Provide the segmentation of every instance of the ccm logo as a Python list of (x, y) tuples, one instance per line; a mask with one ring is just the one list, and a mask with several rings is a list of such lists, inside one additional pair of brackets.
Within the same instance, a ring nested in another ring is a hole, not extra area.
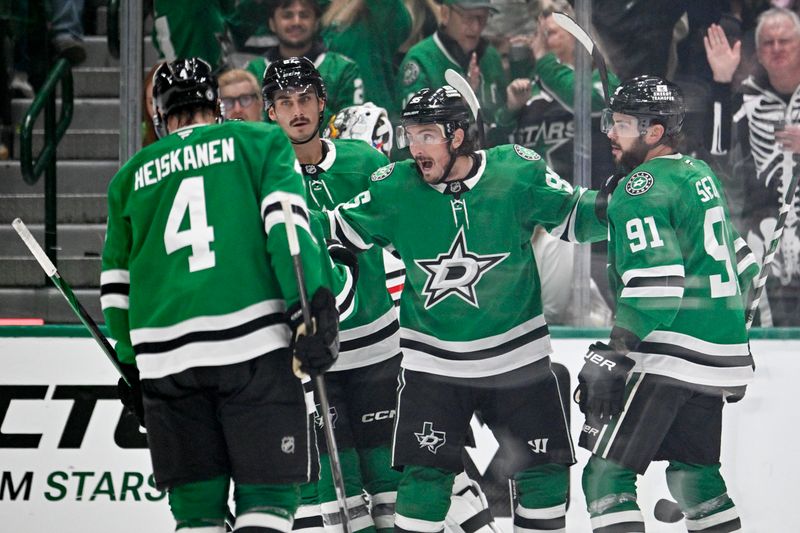
[(367, 413), (363, 415), (361, 419), (362, 423), (368, 423), (381, 420), (390, 419), (395, 417), (395, 409), (389, 410), (380, 411), (373, 413)]

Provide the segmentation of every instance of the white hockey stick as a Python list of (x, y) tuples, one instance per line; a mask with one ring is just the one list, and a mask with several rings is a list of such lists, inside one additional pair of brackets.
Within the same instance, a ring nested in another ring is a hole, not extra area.
[(553, 12), (554, 21), (563, 29), (572, 35), (587, 51), (591, 55), (600, 75), (603, 90), (603, 94), (607, 107), (609, 104), (609, 93), (608, 76), (606, 62), (604, 56), (589, 35), (576, 21), (566, 14), (559, 12)]
[(445, 79), (447, 83), (459, 92), (465, 100), (476, 122), (478, 137), (479, 148), (483, 148), (486, 146), (484, 121), (482, 111), (477, 97), (466, 79), (453, 69), (447, 69), (445, 72)]
[(130, 385), (126, 377), (122, 371), (115, 351), (108, 340), (74, 294), (69, 284), (61, 277), (56, 268), (24, 223), (19, 217), (11, 223), (14, 228), (42, 269), (62, 295), (77, 316), (90, 333), (125, 382)]
[(763, 258), (759, 276), (753, 286), (753, 297), (746, 314), (746, 328), (750, 329), (764, 289), (769, 272), (769, 266), (772, 262), (777, 252), (785, 225), (787, 216), (792, 206), (792, 202), (798, 186), (798, 172), (794, 169), (795, 159), (791, 152), (785, 151), (783, 155), (783, 173), (791, 175), (792, 177), (783, 197), (778, 216), (769, 246)]
[[(321, 415), (323, 419), (323, 428), (326, 440), (334, 485), (342, 526), (345, 533), (352, 533), (346, 499), (346, 493), (338, 450), (334, 434), (324, 376), (318, 373), (314, 378), (314, 384), (320, 400)], [(297, 282), (301, 308), (306, 332), (310, 334), (313, 330), (313, 326), (305, 284), (305, 279), (296, 227), (293, 218), (291, 203), (286, 200), (281, 200), (290, 254), (292, 257), (294, 274)]]

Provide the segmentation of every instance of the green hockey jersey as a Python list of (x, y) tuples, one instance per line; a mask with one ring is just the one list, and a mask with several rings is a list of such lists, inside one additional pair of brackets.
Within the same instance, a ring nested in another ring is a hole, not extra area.
[[(343, 55), (335, 52), (327, 51), (322, 46), (318, 45), (311, 50), (307, 56), (314, 63), (325, 83), (327, 99), (320, 130), (324, 130), (332, 114), (346, 107), (364, 103), (364, 85), (357, 64)], [(267, 67), (274, 61), (280, 59), (277, 46), (267, 50), (266, 56), (254, 59), (249, 62), (246, 69), (254, 75), (260, 85)]]
[(616, 325), (634, 333), (643, 341), (629, 356), (637, 362), (634, 370), (667, 376), (694, 384), (718, 387), (737, 387), (748, 384), (753, 374), (753, 359), (749, 352), (743, 289), (757, 273), (758, 265), (731, 223), (724, 194), (719, 181), (705, 162), (679, 154), (650, 159), (620, 182), (611, 199), (608, 211), (609, 225), (609, 277), (617, 295)]
[(318, 287), (334, 285), (330, 258), (310, 230), (304, 191), (294, 152), (280, 128), (269, 124), (238, 122), (182, 128), (140, 151), (124, 165), (109, 184), (107, 234), (102, 258), (101, 303), (111, 335), (116, 338), (118, 355), (123, 362), (136, 362), (142, 378), (158, 378), (198, 366), (219, 366), (243, 361), (289, 346), (290, 331), (284, 320), (285, 308), (300, 299), (288, 247), (282, 202), (289, 202), (298, 234), (308, 293), (313, 294)]
[[(439, 31), (416, 44), (407, 52), (400, 67), (398, 81), (398, 91), (404, 107), (412, 95), (425, 87), (432, 88), (441, 87), (447, 83), (444, 76), (447, 69), (452, 69), (466, 78), (466, 67), (469, 63), (469, 57), (464, 57), (465, 63), (459, 62), (459, 58), (453, 55), (461, 49), (451, 39), (450, 51), (446, 45), (447, 37)], [(487, 125), (495, 122), (497, 113), (505, 107), (507, 81), (499, 52), (492, 46), (482, 42), (478, 52), (478, 63), (481, 73), (481, 83), (476, 95), (480, 103)]]
[(329, 214), (337, 238), (363, 251), (375, 244), (398, 253), (406, 267), (406, 278), (400, 304), (401, 342), (404, 368), (453, 377), (471, 378), (500, 374), (542, 359), (551, 353), (549, 335), (542, 311), (539, 277), (530, 241), (536, 225), (541, 225), (554, 235), (570, 241), (594, 241), (606, 239), (607, 228), (597, 220), (594, 211), (595, 192), (574, 188), (548, 168), (538, 154), (524, 147), (507, 145), (475, 153), (479, 162), (473, 175), (465, 179), (428, 186), (419, 176), (413, 159), (384, 166), (372, 174), (369, 189)]
[[(340, 323), (340, 353), (332, 371), (345, 370), (371, 365), (390, 358), (400, 352), (397, 314), (386, 286), (386, 278), (382, 250), (376, 247), (358, 255), (359, 273), (356, 290), (358, 307), (351, 316)], [(371, 172), (389, 163), (387, 157), (361, 140), (336, 140), (320, 139), (326, 148), (324, 159), (317, 165), (300, 165), (305, 179), (308, 207), (313, 210), (329, 210), (368, 189)]]

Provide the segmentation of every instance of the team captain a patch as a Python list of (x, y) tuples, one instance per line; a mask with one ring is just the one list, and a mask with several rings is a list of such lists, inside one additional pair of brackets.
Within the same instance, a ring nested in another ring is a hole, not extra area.
[(640, 171), (633, 174), (625, 185), (625, 189), (628, 194), (635, 196), (643, 194), (651, 188), (654, 182), (654, 178), (649, 172)]
[(373, 172), (371, 176), (371, 181), (380, 181), (388, 177), (393, 171), (395, 163), (390, 163), (390, 164), (382, 167)]
[(514, 147), (515, 152), (522, 158), (529, 161), (535, 161), (541, 159), (541, 157), (538, 153), (531, 149), (515, 144)]

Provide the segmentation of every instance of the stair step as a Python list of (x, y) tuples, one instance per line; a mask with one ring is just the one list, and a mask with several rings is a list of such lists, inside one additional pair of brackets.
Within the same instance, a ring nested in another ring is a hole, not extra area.
[[(81, 323), (58, 290), (54, 288), (0, 288), (0, 317), (31, 318), (44, 318), (46, 323)], [(100, 303), (99, 289), (75, 289), (74, 292), (81, 304), (96, 322), (101, 323), (103, 319)]]
[[(101, 255), (105, 236), (106, 224), (62, 224), (57, 226), (57, 243), (60, 255), (78, 257), (97, 257)], [(0, 226), (0, 257), (23, 257), (29, 254), (29, 251), (14, 229), (10, 225), (4, 224)], [(40, 245), (44, 246), (44, 224), (29, 224), (25, 221), (27, 226)]]
[[(87, 58), (79, 67), (119, 67), (119, 60), (112, 57), (108, 50), (107, 40), (106, 36), (88, 36), (84, 38), (84, 44), (87, 54)], [(155, 48), (152, 44), (152, 40), (148, 32), (144, 38), (144, 49), (143, 66), (149, 69), (158, 59), (158, 54)]]
[(75, 98), (98, 97), (118, 98), (120, 90), (120, 69), (117, 67), (80, 67), (73, 70), (73, 90)]
[[(46, 276), (36, 260), (29, 254), (26, 256), (0, 257), (0, 287), (44, 287), (46, 283)], [(57, 260), (57, 266), (60, 276), (67, 281), (71, 287), (77, 288), (98, 287), (101, 269), (101, 257), (87, 257), (59, 256)]]
[[(105, 194), (58, 194), (57, 199), (57, 211), (56, 215), (58, 223), (93, 223), (97, 224), (104, 223), (107, 217), (107, 202)], [(19, 217), (27, 224), (44, 223), (44, 196), (40, 194), (30, 194), (28, 195), (8, 195), (0, 196), (0, 223), (4, 224), (9, 223), (15, 218)]]
[[(115, 130), (119, 128), (120, 120), (120, 103), (118, 98), (74, 98), (73, 103), (73, 116), (68, 131), (77, 130), (98, 129)], [(20, 124), (32, 103), (32, 99), (17, 99), (12, 102), (12, 121)], [(44, 129), (44, 111), (38, 115), (34, 128), (39, 129)], [(56, 100), (56, 121), (60, 115), (61, 109), (61, 99)]]
[[(119, 132), (115, 130), (75, 130), (69, 129), (58, 145), (57, 154), (59, 160), (72, 160), (79, 159), (100, 160), (119, 159)], [(34, 156), (40, 153), (43, 142), (43, 130), (33, 130), (33, 152)], [(19, 142), (15, 142), (14, 151), (14, 158), (19, 160)]]
[[(120, 167), (116, 159), (112, 160), (61, 160), (56, 163), (57, 189), (58, 194), (93, 193), (103, 194), (107, 191), (108, 183)], [(19, 161), (0, 161), (0, 196), (10, 194), (22, 194), (43, 193), (44, 187), (44, 175), (33, 185), (28, 185), (22, 178)]]

